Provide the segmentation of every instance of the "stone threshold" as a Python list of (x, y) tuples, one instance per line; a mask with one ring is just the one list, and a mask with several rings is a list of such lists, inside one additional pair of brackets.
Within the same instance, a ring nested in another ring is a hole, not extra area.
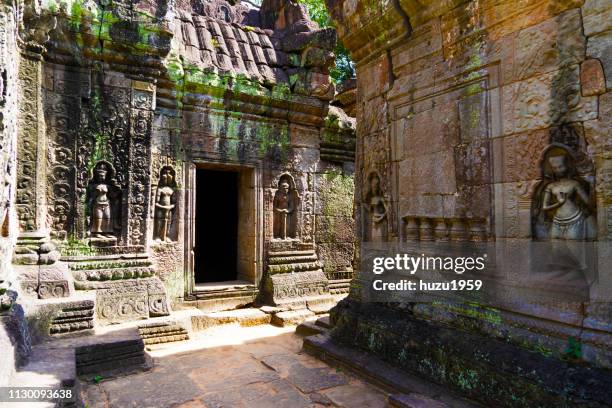
[(468, 400), (451, 393), (443, 387), (437, 384), (423, 380), (411, 374), (392, 366), (373, 355), (360, 350), (338, 345), (333, 343), (329, 333), (323, 333), (303, 338), (303, 350), (307, 353), (314, 356), (328, 364), (347, 370), (390, 393), (390, 400), (393, 399), (392, 406), (403, 406), (398, 402), (406, 395), (417, 397), (424, 395), (429, 395), (442, 406), (457, 408), (483, 408), (481, 404)]
[(237, 280), (235, 281), (217, 282), (196, 284), (191, 297), (195, 300), (206, 299), (220, 299), (247, 296), (253, 297), (257, 295), (259, 292), (255, 284), (245, 281)]
[(254, 289), (256, 288), (255, 284), (247, 281), (241, 280), (235, 280), (231, 281), (214, 282), (204, 283), (196, 283), (194, 287), (194, 292), (209, 292), (224, 291), (239, 290)]

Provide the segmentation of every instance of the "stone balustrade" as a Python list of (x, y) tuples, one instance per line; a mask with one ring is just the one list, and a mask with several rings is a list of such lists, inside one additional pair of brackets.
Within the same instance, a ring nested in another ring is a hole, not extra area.
[(487, 221), (485, 218), (469, 217), (455, 217), (451, 218), (441, 217), (434, 217), (414, 215), (406, 215), (402, 217), (403, 223), (403, 240), (407, 242), (415, 241), (432, 242), (462, 242), (469, 241), (476, 242), (488, 240), (488, 234)]

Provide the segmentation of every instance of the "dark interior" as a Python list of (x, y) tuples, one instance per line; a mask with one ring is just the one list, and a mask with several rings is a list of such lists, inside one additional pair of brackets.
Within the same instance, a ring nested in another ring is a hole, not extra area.
[(195, 259), (195, 283), (202, 283), (237, 280), (237, 249), (238, 205), (238, 172), (198, 169), (196, 173), (196, 226), (194, 255)]

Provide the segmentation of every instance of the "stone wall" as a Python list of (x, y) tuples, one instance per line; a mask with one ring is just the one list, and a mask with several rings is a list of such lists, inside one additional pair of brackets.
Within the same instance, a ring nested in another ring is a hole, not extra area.
[(315, 177), (317, 200), (315, 207), (316, 219), (316, 230), (315, 239), (317, 243), (319, 256), (323, 263), (323, 270), (330, 279), (350, 279), (352, 275), (352, 264), (354, 249), (354, 220), (353, 216), (354, 180), (354, 167), (351, 157), (342, 157), (349, 152), (353, 152), (352, 139), (346, 133), (351, 133), (354, 126), (354, 119), (350, 118), (341, 110), (331, 108), (321, 135), (321, 156), (334, 161), (320, 166)]
[(24, 5), (20, 2), (3, 2), (0, 6), (0, 174), (0, 344), (0, 385), (5, 386), (10, 382), (17, 366), (25, 362), (29, 353), (29, 335), (25, 326), (22, 306), (16, 300), (20, 291), (16, 273), (11, 264), (12, 254), (17, 237), (18, 227), (17, 213), (15, 208), (16, 178), (17, 125), (19, 112), (19, 100), (21, 96), (18, 77), (19, 68), (18, 27), (22, 20), (21, 9)]
[[(429, 355), (406, 340), (409, 332), (423, 322), (432, 322), (516, 345), (547, 356), (566, 358), (568, 350), (579, 348), (579, 358), (595, 366), (610, 367), (612, 359), (609, 291), (610, 206), (610, 169), (609, 105), (611, 71), (609, 64), (611, 5), (595, 1), (467, 1), (437, 2), (396, 1), (387, 3), (327, 0), (328, 8), (338, 25), (338, 34), (357, 62), (356, 220), (359, 245), (369, 241), (405, 242), (414, 245), (449, 243), (465, 248), (485, 242), (498, 260), (511, 253), (523, 261), (514, 264), (499, 262), (490, 272), (491, 285), (500, 285), (507, 296), (456, 305), (441, 298), (432, 303), (362, 305), (366, 268), (357, 261), (359, 276), (350, 297), (335, 312), (337, 338), (371, 350), (438, 381), (445, 382), (466, 392), (479, 386), (460, 381), (466, 372), (450, 375), (453, 352)], [(593, 231), (580, 237), (599, 251), (593, 259), (598, 278), (590, 278), (585, 297), (575, 303), (563, 302), (544, 305), (522, 298), (508, 281), (534, 279), (530, 254), (524, 249), (550, 238), (550, 221), (539, 211), (551, 172), (547, 168), (553, 150), (576, 170), (572, 178), (586, 190), (584, 222), (593, 226)], [(383, 227), (373, 228), (367, 208), (372, 197), (385, 203)], [(393, 357), (399, 354), (414, 356), (414, 364)], [(394, 315), (396, 319), (376, 319), (376, 313)], [(378, 179), (381, 187), (372, 192), (372, 179)], [(486, 375), (481, 366), (473, 376)], [(402, 316), (411, 316), (402, 327)]]
[(17, 25), (15, 9), (16, 5), (7, 6), (3, 4), (0, 16), (2, 18), (0, 44), (0, 65), (2, 69), (0, 73), (0, 129), (1, 133), (0, 146), (0, 167), (2, 171), (2, 183), (0, 183), (0, 278), (3, 290), (8, 288), (15, 280), (10, 263), (12, 252), (16, 239), (17, 231), (16, 214), (14, 206), (16, 162), (17, 127), (19, 89), (17, 76), (19, 59), (13, 56), (18, 54), (17, 41)]

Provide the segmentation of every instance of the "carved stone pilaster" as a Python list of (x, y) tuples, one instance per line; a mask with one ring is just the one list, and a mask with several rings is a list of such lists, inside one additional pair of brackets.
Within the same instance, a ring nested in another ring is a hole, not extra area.
[(45, 127), (41, 92), (42, 74), (42, 60), (40, 55), (23, 51), (19, 71), (19, 77), (21, 92), (19, 114), (17, 164), (17, 188), (16, 205), (19, 221), (19, 232), (24, 233), (31, 233), (45, 231), (45, 181), (44, 177), (46, 164), (45, 156), (46, 146)]
[(130, 124), (131, 132), (129, 158), (130, 167), (128, 184), (127, 227), (127, 240), (130, 245), (145, 245), (147, 240), (148, 214), (150, 201), (151, 147), (151, 128), (153, 117), (155, 94), (155, 83), (132, 80), (130, 112)]
[[(47, 213), (46, 190), (47, 158), (47, 142), (43, 106), (42, 90), (43, 76), (42, 56), (35, 52), (22, 49), (18, 76), (21, 93), (19, 98), (17, 158), (17, 175), (16, 208), (19, 221), (19, 234), (13, 257), (13, 264), (37, 265), (41, 263), (41, 249), (48, 240), (49, 236), (46, 224)], [(45, 264), (56, 262), (44, 260)], [(37, 270), (32, 269), (32, 273), (36, 274)]]

